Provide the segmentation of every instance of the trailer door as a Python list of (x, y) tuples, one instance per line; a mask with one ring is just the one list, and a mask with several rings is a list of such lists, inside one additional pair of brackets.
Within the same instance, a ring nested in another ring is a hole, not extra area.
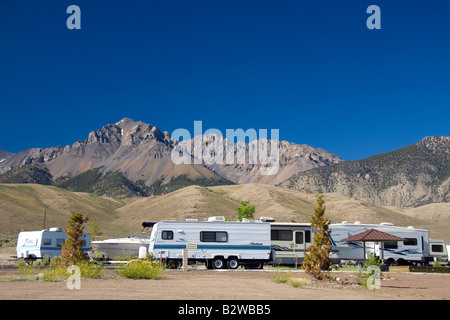
[(302, 252), (306, 251), (305, 232), (303, 231), (294, 231), (294, 243), (293, 247), (295, 250), (295, 252)]

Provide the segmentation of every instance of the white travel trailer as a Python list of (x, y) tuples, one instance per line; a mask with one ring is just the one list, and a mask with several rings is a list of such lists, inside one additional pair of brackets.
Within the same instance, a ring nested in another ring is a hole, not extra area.
[[(32, 260), (41, 259), (46, 256), (51, 258), (60, 255), (62, 246), (67, 238), (67, 234), (60, 228), (51, 228), (47, 230), (19, 232), (16, 250), (17, 258), (20, 258)], [(83, 251), (88, 252), (90, 247), (90, 234), (83, 234)]]
[[(300, 266), (302, 263), (304, 258), (304, 254), (312, 243), (312, 238), (315, 232), (310, 223), (293, 223), (271, 222), (271, 242), (272, 248), (275, 252), (273, 264), (284, 265), (296, 265)], [(333, 265), (340, 262), (337, 248), (332, 245), (332, 250), (329, 256)]]
[(181, 222), (173, 221), (162, 221), (155, 224), (150, 238), (149, 253), (155, 257), (165, 259), (176, 268), (180, 267), (182, 263), (183, 249), (188, 249), (188, 262), (204, 262), (208, 268), (221, 269), (226, 268), (235, 269), (240, 265), (251, 268), (262, 268), (263, 264), (269, 261), (271, 257), (270, 236), (270, 224), (261, 221), (231, 222), (226, 222), (224, 217), (212, 217), (205, 221), (190, 220)]
[(433, 259), (433, 260), (438, 262), (442, 265), (448, 265), (449, 261), (448, 260), (448, 247), (450, 246), (446, 246), (444, 241), (442, 240), (434, 240), (430, 239), (430, 254)]
[[(358, 221), (353, 224), (345, 222), (330, 225), (331, 233), (331, 238), (339, 250), (339, 255), (342, 260), (364, 260), (362, 242), (342, 242), (343, 239), (350, 237), (371, 229), (377, 230), (405, 239), (404, 241), (392, 242), (384, 242), (383, 245), (379, 242), (366, 242), (366, 255), (373, 253), (379, 257), (383, 256), (386, 263), (390, 265), (426, 264), (433, 259), (430, 255), (429, 234), (427, 230), (413, 228), (412, 226), (408, 227), (403, 227), (395, 226), (391, 223), (369, 224), (362, 224)], [(381, 254), (382, 246), (384, 247), (383, 255)]]

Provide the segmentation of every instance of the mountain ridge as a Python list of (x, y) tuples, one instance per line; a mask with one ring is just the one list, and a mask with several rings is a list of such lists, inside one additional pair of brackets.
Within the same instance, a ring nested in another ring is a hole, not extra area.
[(278, 185), (280, 186), (306, 192), (316, 192), (320, 189), (326, 192), (336, 192), (370, 202), (379, 205), (390, 205), (400, 207), (414, 207), (431, 203), (450, 202), (450, 136), (441, 136), (435, 137), (431, 136), (424, 138), (418, 142), (390, 152), (379, 154), (360, 160), (352, 161), (343, 161), (334, 165), (313, 169), (298, 173)]
[[(13, 176), (21, 167), (34, 165), (49, 172), (53, 181), (59, 181), (72, 179), (87, 171), (102, 167), (102, 176), (119, 171), (131, 182), (142, 184), (159, 192), (164, 189), (162, 185), (167, 185), (166, 191), (173, 190), (174, 185), (180, 187), (199, 182), (204, 185), (209, 185), (215, 181), (219, 184), (261, 182), (272, 184), (278, 183), (299, 171), (341, 161), (340, 157), (322, 149), (316, 149), (306, 145), (299, 145), (284, 141), (280, 142), (280, 166), (278, 175), (270, 176), (264, 176), (260, 173), (261, 165), (250, 164), (247, 159), (246, 163), (236, 164), (208, 164), (204, 162), (175, 164), (171, 157), (174, 147), (180, 143), (172, 138), (168, 131), (162, 131), (157, 127), (141, 121), (135, 121), (129, 118), (124, 118), (113, 124), (108, 124), (97, 130), (91, 131), (86, 139), (77, 141), (70, 145), (45, 148), (30, 148), (15, 154), (8, 153), (8, 157), (0, 163), (0, 181), (7, 182), (20, 182), (20, 175)], [(254, 145), (250, 143), (235, 142), (232, 147), (236, 155), (239, 148), (247, 150)], [(187, 177), (177, 181), (170, 186), (171, 180), (181, 176)], [(22, 182), (31, 182), (42, 183), (41, 180), (27, 180)], [(203, 135), (202, 141), (208, 140)], [(193, 143), (194, 139), (188, 143)]]

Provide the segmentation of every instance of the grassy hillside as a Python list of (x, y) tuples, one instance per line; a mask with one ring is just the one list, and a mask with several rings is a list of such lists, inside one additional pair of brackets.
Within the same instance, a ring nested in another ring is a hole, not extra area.
[[(191, 186), (165, 195), (141, 199), (117, 209), (118, 218), (112, 223), (118, 227), (132, 231), (143, 221), (182, 220), (189, 218), (196, 218), (201, 220), (210, 216), (222, 215), (229, 219), (237, 219), (237, 208), (241, 200), (249, 200), (256, 208), (256, 218), (263, 216), (273, 217), (278, 221), (308, 222), (313, 213), (316, 204), (314, 195), (277, 187), (257, 184), (243, 184), (245, 185), (222, 186), (207, 187)], [(390, 222), (400, 226), (411, 226), (428, 229), (432, 238), (450, 241), (448, 230), (450, 226), (450, 204), (439, 204), (437, 209), (432, 206), (428, 208), (406, 208), (382, 207), (343, 195), (330, 193), (325, 195), (327, 217), (335, 224), (346, 220), (351, 223), (358, 221), (365, 223), (373, 223)], [(439, 210), (440, 214), (430, 214), (434, 209)]]
[[(44, 210), (48, 213), (46, 227), (57, 226), (65, 227), (71, 211), (79, 211), (89, 215), (90, 220), (97, 219), (105, 236), (127, 236), (142, 229), (141, 225), (142, 221), (181, 220), (195, 218), (202, 220), (210, 216), (220, 215), (233, 220), (237, 219), (237, 209), (241, 200), (249, 200), (256, 208), (256, 218), (263, 216), (273, 217), (278, 221), (308, 222), (315, 209), (315, 195), (287, 189), (258, 184), (229, 185), (208, 187), (191, 186), (163, 195), (142, 198), (129, 203), (123, 200), (117, 200), (86, 193), (72, 192), (55, 187), (30, 184), (20, 185), (0, 184), (0, 234), (15, 236), (22, 230), (42, 230)], [(402, 208), (377, 206), (351, 197), (328, 192), (325, 196), (326, 206), (326, 216), (334, 223), (343, 221), (369, 223), (391, 222), (400, 226), (412, 226), (430, 230), (430, 236), (435, 239), (443, 239), (450, 243), (450, 235), (448, 231), (450, 224), (450, 204), (433, 204), (416, 208)]]
[(114, 231), (109, 228), (111, 221), (117, 218), (117, 214), (115, 210), (125, 204), (125, 202), (101, 197), (92, 194), (84, 193), (76, 193), (50, 186), (46, 186), (33, 184), (0, 184), (0, 235), (17, 235), (19, 231), (32, 230), (39, 230), (44, 228), (44, 213), (46, 213), (46, 228), (53, 227), (66, 227), (71, 211), (79, 211), (89, 216), (90, 220), (97, 219), (107, 232)]

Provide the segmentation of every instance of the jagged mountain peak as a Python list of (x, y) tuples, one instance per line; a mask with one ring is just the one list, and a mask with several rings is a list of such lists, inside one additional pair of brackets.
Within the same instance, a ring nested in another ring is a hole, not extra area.
[[(37, 163), (45, 164), (54, 180), (69, 178), (74, 178), (83, 173), (102, 167), (101, 176), (119, 171), (130, 181), (145, 183), (148, 187), (158, 182), (161, 186), (158, 190), (173, 180), (178, 186), (182, 186), (193, 181), (211, 184), (228, 182), (239, 183), (257, 182), (269, 184), (274, 184), (282, 181), (300, 171), (341, 161), (339, 157), (328, 152), (305, 145), (299, 145), (285, 141), (280, 143), (279, 169), (277, 175), (261, 174), (265, 164), (253, 164), (248, 161), (231, 164), (222, 162), (211, 164), (204, 159), (196, 162), (177, 164), (172, 160), (172, 151), (179, 142), (172, 139), (170, 134), (166, 131), (162, 131), (154, 125), (124, 117), (118, 122), (105, 125), (101, 128), (90, 132), (85, 140), (76, 141), (71, 145), (43, 149), (37, 148), (25, 150), (4, 160), (0, 164), (0, 174), (16, 170), (24, 165), (31, 165)], [(225, 139), (231, 146), (232, 153), (237, 153), (236, 158), (243, 150), (248, 156), (250, 149), (253, 151), (259, 148), (258, 139), (249, 143), (240, 142), (234, 143)], [(213, 139), (207, 136), (202, 136), (202, 147), (207, 148)], [(264, 150), (271, 159), (273, 146), (271, 142)]]

